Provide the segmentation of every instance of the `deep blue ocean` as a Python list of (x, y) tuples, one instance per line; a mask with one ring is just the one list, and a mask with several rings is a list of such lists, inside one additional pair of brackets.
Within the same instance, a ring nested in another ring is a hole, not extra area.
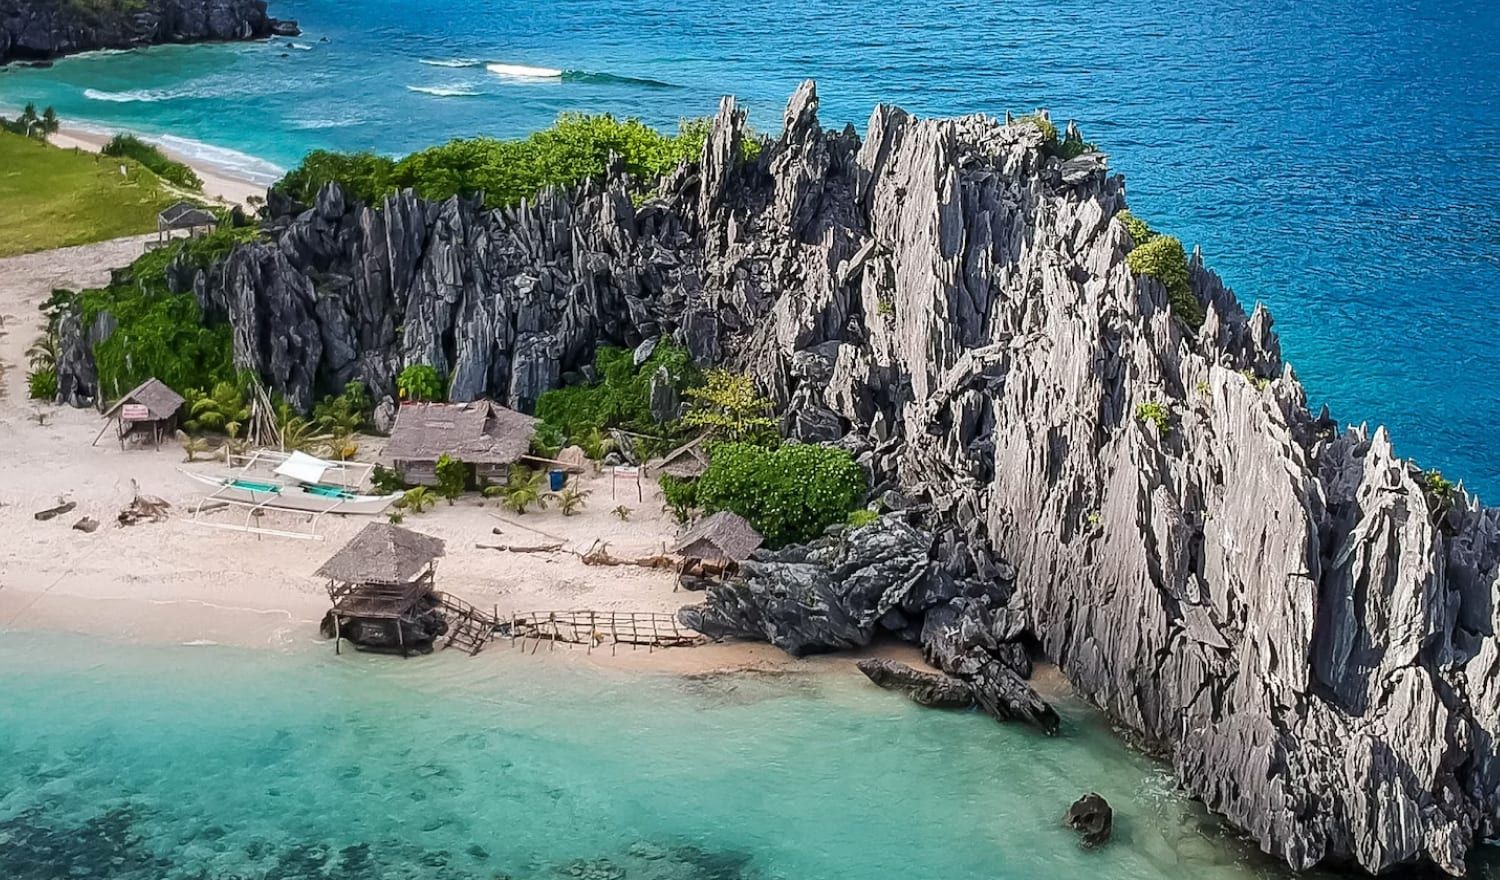
[[(1266, 301), (1314, 407), (1326, 401), (1340, 420), (1389, 424), (1399, 452), (1459, 479), (1491, 501), (1500, 500), (1500, 456), (1488, 440), (1500, 418), (1500, 351), (1492, 341), (1500, 290), (1500, 21), (1494, 0), (1382, 0), (1351, 4), (1289, 0), (1062, 2), (709, 2), (451, 0), (421, 5), (395, 1), (272, 0), (271, 13), (301, 20), (306, 36), (252, 45), (166, 48), (72, 59), (49, 69), (0, 73), (0, 105), (51, 104), (66, 118), (174, 135), (288, 166), (314, 146), (400, 153), (462, 135), (517, 136), (545, 126), (563, 111), (609, 111), (663, 125), (712, 112), (721, 93), (740, 96), (761, 130), (776, 131), (784, 101), (801, 78), (818, 79), (825, 123), (863, 126), (876, 102), (894, 102), (923, 115), (1050, 108), (1055, 116), (1076, 119), (1128, 178), (1131, 206), (1158, 226), (1196, 244), (1246, 302)], [(543, 79), (493, 74), (487, 62), (565, 70)]]

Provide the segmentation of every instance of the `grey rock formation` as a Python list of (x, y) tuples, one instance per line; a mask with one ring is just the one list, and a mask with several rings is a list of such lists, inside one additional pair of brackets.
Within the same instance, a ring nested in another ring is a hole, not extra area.
[[(983, 117), (919, 120), (891, 107), (876, 108), (863, 139), (821, 130), (810, 84), (787, 107), (785, 131), (749, 165), (736, 161), (745, 117), (731, 99), (722, 104), (700, 162), (675, 172), (638, 208), (618, 175), (497, 212), (457, 199), (436, 205), (403, 193), (366, 207), (331, 189), (301, 214), (279, 199), (276, 240), (244, 248), (195, 288), (209, 313), (235, 323), (236, 358), (300, 405), (357, 377), (387, 395), (402, 364), (423, 360), (451, 373), (459, 397), (486, 393), (523, 408), (606, 343), (631, 346), (665, 335), (699, 358), (753, 372), (802, 437), (842, 436), (881, 491), (898, 487), (929, 506), (935, 546), (920, 561), (895, 548), (851, 583), (824, 575), (845, 564), (830, 546), (816, 564), (780, 557), (753, 562), (744, 585), (721, 588), (696, 622), (713, 631), (752, 633), (802, 653), (862, 643), (878, 626), (925, 642), (949, 673), (986, 655), (972, 674), (1017, 675), (1016, 658), (983, 650), (982, 630), (1023, 631), (1087, 698), (1169, 756), (1182, 785), (1293, 867), (1345, 861), (1372, 871), (1422, 861), (1458, 874), (1470, 845), (1500, 833), (1500, 651), (1495, 624), (1500, 591), (1500, 513), (1461, 493), (1433, 493), (1380, 429), (1339, 429), (1326, 414), (1312, 415), (1263, 308), (1247, 312), (1195, 253), (1188, 274), (1208, 319), (1195, 329), (1172, 315), (1163, 286), (1128, 270), (1124, 183), (1098, 154), (1060, 162), (1033, 126)], [(95, 394), (83, 358), (67, 357), (59, 382), (75, 400)], [(818, 627), (786, 631), (791, 605), (804, 598), (818, 610)], [(1167, 432), (1135, 416), (1150, 401), (1172, 414)]]
[(13, 60), (43, 60), (92, 49), (121, 49), (153, 44), (245, 40), (300, 33), (295, 22), (268, 17), (266, 0), (147, 0), (140, 4), (89, 4), (59, 0), (0, 0), (0, 65)]
[(902, 691), (914, 702), (920, 705), (935, 708), (968, 708), (974, 704), (974, 696), (968, 684), (947, 674), (923, 672), (903, 663), (881, 659), (864, 659), (856, 664), (859, 670), (878, 686), (886, 689)]
[(1105, 799), (1097, 793), (1090, 793), (1080, 798), (1071, 805), (1064, 816), (1064, 824), (1080, 833), (1082, 845), (1087, 848), (1093, 848), (1108, 841), (1112, 833), (1112, 809)]

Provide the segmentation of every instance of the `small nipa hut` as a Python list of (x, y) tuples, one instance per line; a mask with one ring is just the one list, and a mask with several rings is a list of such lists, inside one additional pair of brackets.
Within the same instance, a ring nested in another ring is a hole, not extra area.
[(407, 403), (400, 407), (383, 455), (406, 484), (437, 486), (436, 464), (443, 455), (461, 461), (471, 468), (473, 480), (502, 484), (507, 483), (509, 467), (528, 454), (537, 419), (486, 400), (479, 400), (467, 403)]
[(143, 443), (148, 440), (158, 449), (164, 436), (169, 436), (176, 426), (178, 415), (185, 402), (183, 397), (155, 378), (150, 378), (123, 396), (104, 413), (105, 423), (91, 445), (96, 445), (107, 430), (111, 421), (116, 422), (119, 441), (123, 450), (128, 438)]
[(730, 511), (720, 511), (702, 519), (684, 532), (670, 548), (670, 552), (682, 558), (678, 573), (678, 585), (689, 590), (703, 589), (711, 578), (721, 579), (736, 569), (738, 565), (762, 545), (764, 539), (746, 519)]
[(160, 247), (166, 244), (179, 232), (185, 232), (188, 237), (198, 237), (212, 232), (218, 227), (218, 218), (211, 212), (188, 202), (179, 202), (158, 213), (158, 236), (155, 246)]
[(707, 435), (703, 435), (667, 453), (659, 458), (649, 461), (645, 466), (646, 475), (653, 478), (665, 475), (681, 479), (695, 479), (702, 476), (708, 469), (710, 462), (710, 457), (705, 446)]
[(386, 523), (370, 523), (318, 570), (317, 575), (328, 579), (328, 593), (332, 606), (323, 623), (323, 630), (334, 638), (337, 653), (340, 639), (347, 638), (359, 649), (399, 653), (404, 657), (412, 651), (428, 653), (435, 639), (447, 632), (447, 622), (442, 612), (442, 597), (433, 588), (436, 559), (446, 554), (443, 540)]

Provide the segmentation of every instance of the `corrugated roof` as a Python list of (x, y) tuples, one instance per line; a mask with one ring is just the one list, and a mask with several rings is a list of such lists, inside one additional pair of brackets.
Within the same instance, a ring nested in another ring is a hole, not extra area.
[(672, 553), (691, 558), (743, 560), (760, 547), (764, 539), (746, 519), (730, 511), (721, 511), (699, 521), (680, 536), (671, 549)]
[(106, 418), (114, 416), (123, 405), (131, 403), (147, 406), (153, 420), (162, 420), (170, 418), (178, 412), (185, 402), (184, 398), (156, 378), (150, 378), (122, 397), (104, 414)]
[(319, 576), (346, 583), (406, 584), (415, 581), (431, 562), (445, 554), (445, 542), (440, 539), (386, 523), (370, 523), (315, 572)]
[(535, 429), (536, 419), (486, 400), (462, 404), (408, 403), (400, 407), (384, 455), (389, 460), (434, 461), (445, 454), (469, 464), (499, 465), (512, 463), (528, 452)]

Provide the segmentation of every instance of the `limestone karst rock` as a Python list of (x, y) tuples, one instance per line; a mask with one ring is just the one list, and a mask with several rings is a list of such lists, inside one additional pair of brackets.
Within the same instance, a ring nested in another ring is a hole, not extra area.
[(0, 0), (0, 65), (12, 60), (40, 60), (93, 49), (121, 49), (150, 44), (260, 39), (274, 35), (289, 36), (300, 33), (295, 22), (269, 17), (265, 0), (147, 0), (132, 4), (88, 4), (58, 0)]
[[(721, 105), (701, 161), (666, 178), (655, 197), (635, 206), (619, 174), (496, 212), (461, 198), (432, 204), (406, 192), (365, 207), (331, 187), (300, 214), (278, 199), (275, 240), (245, 247), (192, 284), (207, 312), (233, 321), (236, 359), (300, 405), (358, 378), (387, 395), (402, 364), (430, 362), (452, 376), (456, 396), (488, 394), (520, 407), (588, 362), (594, 347), (670, 336), (699, 358), (750, 371), (786, 411), (788, 430), (818, 441), (838, 432), (882, 491), (898, 486), (929, 505), (930, 547), (901, 565), (925, 575), (918, 587), (812, 592), (828, 608), (823, 647), (864, 638), (876, 625), (921, 642), (936, 659), (968, 665), (985, 629), (1029, 637), (1085, 697), (1167, 754), (1184, 787), (1293, 867), (1345, 861), (1372, 871), (1423, 861), (1457, 875), (1475, 841), (1500, 834), (1500, 647), (1494, 630), (1500, 595), (1500, 511), (1427, 484), (1378, 429), (1345, 429), (1310, 411), (1263, 308), (1248, 313), (1195, 253), (1188, 274), (1208, 318), (1195, 329), (1173, 316), (1163, 286), (1128, 269), (1124, 184), (1097, 154), (1061, 161), (1034, 126), (981, 116), (926, 120), (880, 106), (862, 138), (816, 125), (817, 92), (808, 84), (792, 98), (784, 132), (750, 164), (737, 160), (745, 117), (731, 99)], [(59, 380), (79, 400), (92, 393), (88, 358), (73, 339)], [(1004, 648), (975, 669), (1019, 681), (1021, 657)], [(747, 618), (775, 608), (725, 588), (722, 606)], [(1165, 419), (1138, 419), (1139, 405), (1157, 404)]]

